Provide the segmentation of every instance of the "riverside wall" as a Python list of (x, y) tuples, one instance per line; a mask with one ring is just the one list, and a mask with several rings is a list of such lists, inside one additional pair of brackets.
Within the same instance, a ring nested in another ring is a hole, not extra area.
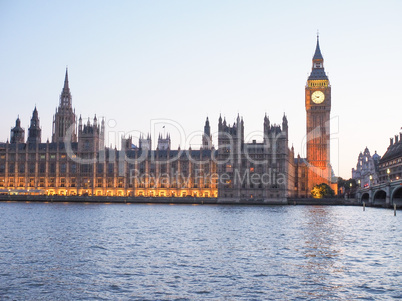
[(0, 195), (0, 201), (7, 202), (7, 201), (24, 202), (48, 202), (61, 203), (65, 202), (72, 203), (122, 203), (145, 204), (202, 204), (231, 205), (354, 205), (361, 206), (361, 204), (352, 200), (347, 200), (339, 198), (317, 199), (309, 198), (257, 199), (211, 198), (189, 197), (123, 197), (101, 196), (73, 196), (39, 195)]

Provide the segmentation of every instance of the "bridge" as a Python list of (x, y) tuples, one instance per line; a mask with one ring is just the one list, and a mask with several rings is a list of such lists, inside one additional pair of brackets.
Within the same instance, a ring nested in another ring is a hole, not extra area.
[(356, 196), (357, 200), (361, 203), (365, 203), (367, 205), (382, 207), (393, 207), (395, 203), (398, 208), (402, 208), (402, 179), (400, 179), (395, 181), (391, 181), (375, 185), (370, 185), (369, 187), (363, 188), (357, 191)]

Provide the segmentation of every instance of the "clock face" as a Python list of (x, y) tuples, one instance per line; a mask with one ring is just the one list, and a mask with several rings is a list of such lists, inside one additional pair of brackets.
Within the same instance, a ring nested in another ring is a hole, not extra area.
[(311, 99), (314, 103), (319, 104), (323, 102), (325, 98), (325, 96), (323, 92), (319, 91), (315, 91), (311, 96)]

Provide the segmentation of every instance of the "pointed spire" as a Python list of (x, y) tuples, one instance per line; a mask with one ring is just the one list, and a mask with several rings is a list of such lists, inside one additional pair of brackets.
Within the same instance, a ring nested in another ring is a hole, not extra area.
[(63, 107), (71, 107), (71, 98), (72, 100), (71, 93), (69, 88), (68, 73), (68, 69), (66, 66), (66, 70), (64, 84), (61, 95), (60, 96), (60, 106)]
[(314, 52), (313, 60), (323, 60), (323, 57), (320, 50), (319, 41), (319, 36), (317, 33), (317, 41), (315, 53)]
[(65, 79), (64, 84), (64, 88), (62, 89), (69, 89), (68, 73), (68, 67), (66, 67)]
[(38, 112), (36, 106), (36, 104), (32, 115), (31, 121), (32, 120), (38, 120)]
[(282, 123), (282, 128), (283, 130), (287, 130), (288, 128), (288, 121), (286, 116), (284, 112)]
[(207, 117), (206, 119), (205, 126), (209, 126), (209, 118)]
[(30, 123), (30, 127), (28, 129), (28, 137), (27, 142), (30, 143), (40, 143), (41, 141), (41, 132), (40, 123), (37, 110), (36, 105), (35, 106)]
[(264, 127), (269, 128), (270, 124), (269, 118), (265, 112), (264, 123)]
[(308, 80), (328, 80), (328, 78), (325, 72), (323, 62), (324, 60), (320, 50), (319, 41), (319, 37), (317, 33), (317, 41), (316, 48), (312, 61), (312, 71), (309, 77), (308, 76)]

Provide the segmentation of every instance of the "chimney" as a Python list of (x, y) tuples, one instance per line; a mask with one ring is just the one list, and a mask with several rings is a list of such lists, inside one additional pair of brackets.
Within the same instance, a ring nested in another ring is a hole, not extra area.
[(393, 144), (393, 138), (390, 138), (390, 146), (394, 145)]
[(398, 143), (398, 137), (399, 139), (398, 135), (395, 135), (395, 143)]

